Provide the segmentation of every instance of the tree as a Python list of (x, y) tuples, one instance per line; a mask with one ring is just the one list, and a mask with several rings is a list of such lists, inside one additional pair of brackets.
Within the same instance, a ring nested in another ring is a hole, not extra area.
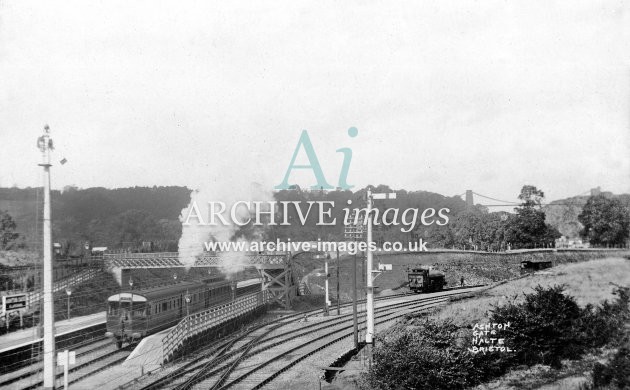
[(544, 198), (544, 191), (540, 190), (535, 186), (529, 185), (524, 185), (522, 188), (518, 198), (523, 201), (522, 207), (527, 208), (531, 208), (535, 207), (539, 208), (541, 207), (541, 203)]
[(117, 215), (111, 223), (116, 233), (113, 235), (115, 239), (115, 244), (124, 246), (133, 245), (137, 246), (144, 241), (154, 241), (159, 237), (161, 228), (159, 223), (152, 214), (144, 210), (131, 209)]
[(524, 203), (519, 207), (515, 208), (516, 216), (508, 219), (505, 228), (505, 239), (512, 244), (512, 248), (534, 248), (540, 246), (545, 246), (551, 244), (556, 238), (560, 237), (560, 233), (553, 227), (545, 222), (545, 214), (542, 210), (542, 201), (544, 198), (544, 192), (531, 185), (524, 185), (518, 197)]
[(589, 197), (589, 199), (577, 219), (584, 225), (581, 235), (593, 245), (600, 246), (621, 246), (625, 244), (630, 234), (630, 212), (626, 206), (618, 199), (614, 198), (608, 198), (603, 195)]
[(20, 234), (16, 232), (17, 225), (11, 216), (7, 211), (0, 211), (0, 249), (10, 249), (18, 238)]

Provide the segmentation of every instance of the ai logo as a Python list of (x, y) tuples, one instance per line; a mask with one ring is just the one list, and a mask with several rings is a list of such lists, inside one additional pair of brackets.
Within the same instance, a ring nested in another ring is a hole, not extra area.
[[(282, 183), (274, 187), (276, 189), (287, 189), (291, 186), (288, 182), (292, 169), (311, 169), (313, 172), (317, 181), (317, 185), (310, 186), (313, 189), (331, 189), (335, 188), (327, 182), (308, 134), (307, 130), (303, 130), (300, 137), (292, 158)], [(347, 177), (352, 156), (352, 150), (349, 148), (342, 148), (335, 151), (343, 153), (344, 158), (339, 176), (338, 187), (344, 190), (355, 187), (347, 184)], [(296, 158), (302, 146), (309, 161), (309, 165), (295, 165)], [(356, 127), (350, 127), (348, 130), (348, 135), (353, 138), (358, 135), (358, 131)]]

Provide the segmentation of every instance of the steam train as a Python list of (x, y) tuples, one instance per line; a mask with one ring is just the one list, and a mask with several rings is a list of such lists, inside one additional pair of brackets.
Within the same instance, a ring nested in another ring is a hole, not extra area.
[(408, 268), (408, 277), (410, 290), (416, 293), (442, 291), (444, 286), (446, 284), (444, 273), (439, 271), (420, 267)]
[(252, 279), (236, 283), (218, 279), (208, 279), (200, 282), (182, 282), (170, 285), (153, 287), (123, 292), (110, 296), (107, 303), (107, 309), (106, 336), (113, 338), (120, 349), (124, 342), (134, 342), (146, 336), (174, 326), (185, 316), (231, 300), (245, 294), (261, 291), (261, 279)]

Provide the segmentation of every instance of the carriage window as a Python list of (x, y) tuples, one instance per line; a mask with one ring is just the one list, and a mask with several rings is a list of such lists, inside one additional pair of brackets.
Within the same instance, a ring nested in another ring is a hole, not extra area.
[(167, 304), (168, 303), (164, 302), (162, 304), (162, 311), (166, 311), (167, 309)]
[(136, 317), (142, 317), (146, 316), (145, 309), (145, 304), (142, 303), (140, 304), (137, 303), (133, 305), (133, 316)]
[(111, 315), (118, 315), (119, 307), (117, 306), (119, 306), (118, 302), (111, 302), (109, 303), (108, 314)]

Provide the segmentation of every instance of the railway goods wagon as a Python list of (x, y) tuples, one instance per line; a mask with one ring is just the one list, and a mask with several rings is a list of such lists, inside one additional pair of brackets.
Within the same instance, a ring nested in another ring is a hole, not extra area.
[(238, 296), (260, 291), (262, 287), (259, 279), (241, 282), (231, 282), (224, 280), (212, 279), (200, 282), (181, 282), (173, 285), (159, 286), (123, 292), (110, 296), (107, 303), (107, 336), (113, 338), (120, 349), (124, 342), (131, 342), (136, 341), (146, 336), (176, 325), (185, 316), (231, 300)]
[(441, 291), (446, 283), (444, 273), (435, 270), (424, 268), (415, 267), (408, 269), (408, 277), (410, 290), (416, 293)]

